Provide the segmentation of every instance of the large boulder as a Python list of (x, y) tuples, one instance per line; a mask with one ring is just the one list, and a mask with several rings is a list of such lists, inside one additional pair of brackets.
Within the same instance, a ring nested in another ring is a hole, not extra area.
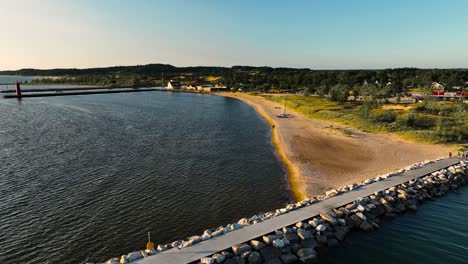
[(327, 226), (322, 224), (318, 225), (315, 229), (317, 230), (315, 231), (321, 232), (325, 232), (323, 231), (327, 230)]
[(312, 237), (312, 234), (309, 232), (301, 228), (299, 228), (298, 227), (297, 234), (302, 240), (307, 239)]
[(334, 217), (329, 213), (320, 213), (320, 217), (326, 221), (333, 225), (336, 225), (337, 223), (337, 221), (335, 217)]
[(254, 251), (254, 252), (251, 253), (248, 257), (248, 263), (251, 264), (261, 264), (262, 262), (262, 258), (260, 254), (260, 253)]
[(283, 264), (281, 260), (279, 259), (281, 258), (277, 258), (273, 259), (263, 262), (263, 264)]
[(365, 231), (371, 231), (373, 230), (373, 226), (369, 223), (367, 221), (363, 221), (360, 226), (361, 229)]
[(354, 214), (349, 217), (351, 224), (355, 227), (359, 227), (362, 222), (362, 219), (361, 219), (357, 216)]
[(260, 251), (261, 256), (264, 261), (273, 260), (271, 259), (279, 258), (281, 255), (281, 251), (277, 248), (270, 246), (268, 246), (261, 250)]
[(120, 264), (120, 262), (118, 258), (113, 258), (108, 260), (104, 263), (107, 264)]
[(301, 248), (303, 249), (299, 249), (296, 254), (299, 258), (303, 258), (313, 256), (317, 257), (317, 252), (312, 248)]
[(265, 244), (263, 242), (256, 240), (252, 240), (250, 243), (251, 246), (254, 250), (259, 251), (264, 248), (265, 248)]
[(222, 254), (217, 253), (212, 256), (212, 257), (215, 261), (217, 263), (223, 263), (226, 258), (226, 256)]
[(281, 239), (275, 239), (272, 244), (273, 244), (273, 246), (278, 248), (282, 248), (286, 246), (285, 242)]
[(298, 242), (300, 239), (298, 235), (296, 233), (292, 232), (286, 232), (284, 235), (284, 237), (288, 240), (293, 243), (294, 242)]
[(316, 248), (317, 246), (317, 242), (314, 238), (310, 238), (308, 239), (302, 240), (301, 243), (302, 247), (307, 248)]
[(239, 256), (243, 253), (245, 252), (252, 251), (252, 250), (251, 246), (245, 243), (241, 243), (243, 244), (236, 245), (232, 247), (232, 250), (235, 255)]
[(362, 221), (366, 221), (367, 219), (367, 218), (363, 213), (359, 212), (358, 213), (354, 214), (362, 220)]
[(293, 264), (297, 262), (298, 258), (293, 254), (288, 253), (288, 254), (283, 255), (280, 257), (282, 262), (285, 264)]
[(127, 255), (127, 258), (128, 262), (131, 262), (139, 259), (143, 257), (142, 256), (140, 252), (138, 251), (134, 251), (136, 252), (132, 252)]
[(203, 264), (215, 264), (215, 260), (212, 258), (208, 257), (204, 257), (200, 259), (200, 262)]
[(267, 235), (262, 237), (264, 243), (268, 245), (272, 245), (273, 241), (278, 238), (277, 236), (273, 235)]

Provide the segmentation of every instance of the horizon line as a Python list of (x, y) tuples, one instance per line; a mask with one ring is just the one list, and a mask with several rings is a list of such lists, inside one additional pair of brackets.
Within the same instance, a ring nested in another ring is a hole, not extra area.
[(246, 67), (260, 68), (285, 69), (307, 70), (314, 71), (361, 71), (359, 70), (368, 71), (377, 71), (393, 69), (415, 69), (428, 70), (432, 69), (445, 70), (468, 70), (468, 67), (450, 67), (446, 68), (430, 67), (403, 66), (396, 67), (378, 68), (334, 68), (336, 69), (326, 68), (321, 69), (319, 68), (297, 67), (276, 66), (258, 65), (233, 65), (229, 66), (209, 65), (201, 65), (177, 66), (172, 64), (162, 63), (148, 63), (146, 64), (122, 65), (105, 66), (85, 67), (66, 67), (44, 68), (37, 68), (29, 67), (12, 70), (5, 70), (1, 69), (0, 72), (15, 72), (23, 70), (40, 70), (44, 71), (49, 70), (78, 70), (97, 69), (119, 67), (133, 67), (153, 65), (159, 65), (170, 66), (178, 68), (193, 68), (204, 67), (221, 68)]

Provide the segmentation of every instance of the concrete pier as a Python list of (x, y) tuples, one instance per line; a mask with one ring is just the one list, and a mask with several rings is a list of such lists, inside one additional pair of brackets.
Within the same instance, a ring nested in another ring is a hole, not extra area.
[[(81, 95), (104, 94), (126, 93), (143, 92), (159, 91), (172, 92), (198, 93), (203, 93), (203, 92), (188, 90), (169, 89), (155, 88), (63, 88), (61, 89), (51, 89), (35, 90), (31, 89), (22, 91), (21, 98), (30, 97), (40, 97), (63, 96)], [(9, 91), (2, 97), (7, 99), (14, 98), (19, 98), (18, 94), (13, 94)]]
[(175, 248), (160, 253), (156, 255), (147, 257), (137, 261), (136, 263), (149, 264), (176, 264), (189, 263), (200, 260), (202, 258), (221, 251), (280, 229), (311, 218), (317, 216), (322, 212), (326, 212), (330, 210), (350, 203), (358, 199), (389, 188), (429, 174), (436, 171), (452, 166), (460, 162), (460, 159), (454, 158), (450, 159), (444, 159), (424, 166), (424, 167), (404, 172), (400, 175), (366, 185), (359, 188), (319, 202), (258, 223), (243, 228), (193, 245), (185, 248), (179, 249)]

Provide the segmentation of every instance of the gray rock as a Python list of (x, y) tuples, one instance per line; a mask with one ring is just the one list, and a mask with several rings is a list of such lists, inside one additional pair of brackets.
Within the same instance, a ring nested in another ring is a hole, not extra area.
[(346, 235), (346, 233), (342, 230), (338, 230), (335, 232), (335, 236), (337, 240), (342, 241), (343, 241)]
[(254, 252), (251, 253), (248, 258), (248, 263), (251, 264), (261, 264), (262, 262), (262, 258), (260, 254), (260, 253), (254, 251)]
[(285, 264), (291, 264), (296, 263), (298, 259), (295, 255), (291, 254), (285, 254), (280, 257), (282, 262)]
[(132, 252), (127, 255), (127, 258), (128, 262), (131, 262), (139, 259), (142, 258), (142, 257), (139, 251), (134, 251), (136, 252)]
[(300, 239), (298, 235), (294, 233), (290, 232), (288, 232), (284, 234), (284, 237), (290, 241), (291, 242), (298, 242)]
[(380, 205), (378, 205), (373, 211), (373, 213), (374, 215), (379, 217), (385, 214), (385, 209)]
[(336, 225), (337, 221), (335, 217), (334, 217), (329, 213), (320, 213), (320, 217), (326, 221), (327, 221), (333, 225)]
[(319, 219), (315, 218), (313, 219), (308, 222), (311, 226), (315, 228), (316, 227), (324, 221), (322, 221)]
[(262, 238), (264, 243), (268, 245), (272, 245), (273, 240), (277, 239), (277, 237), (273, 235), (266, 235), (268, 236), (263, 236)]
[(351, 222), (351, 224), (355, 227), (359, 227), (362, 222), (362, 219), (361, 219), (357, 216), (354, 214), (349, 217), (349, 218)]
[(268, 246), (261, 250), (260, 251), (261, 256), (264, 261), (272, 260), (273, 259), (278, 258), (281, 256), (281, 252), (279, 249), (272, 246)]
[(230, 258), (228, 259), (223, 263), (226, 264), (238, 264), (237, 261), (236, 261), (233, 259)]
[(312, 237), (312, 234), (309, 232), (301, 228), (300, 227), (297, 231), (297, 234), (302, 240), (307, 239)]
[(308, 239), (302, 240), (301, 243), (302, 247), (307, 248), (316, 248), (317, 246), (317, 242), (314, 238), (310, 238)]
[(235, 256), (231, 259), (235, 261), (235, 263), (240, 264), (245, 264), (247, 263), (246, 260), (245, 260), (238, 256)]
[(232, 247), (232, 250), (235, 255), (239, 256), (243, 253), (248, 251), (252, 251), (252, 250), (251, 246), (245, 243), (241, 243), (243, 244), (236, 245)]
[(322, 232), (324, 231), (327, 230), (327, 226), (326, 226), (322, 224), (318, 225), (315, 229), (317, 230), (315, 231)]
[(318, 237), (317, 235), (317, 240), (318, 244), (323, 245), (321, 246), (326, 245), (328, 244), (328, 239), (326, 235), (319, 235)]
[(246, 259), (247, 259), (252, 252), (250, 251), (245, 251), (247, 252), (243, 252), (240, 256), (241, 258), (245, 260)]
[(113, 258), (108, 260), (104, 263), (107, 264), (120, 264), (120, 262), (118, 258)]
[(316, 255), (315, 256), (311, 256), (305, 257), (299, 259), (300, 261), (300, 263), (311, 264), (313, 264), (318, 263), (318, 259)]
[(265, 248), (265, 244), (263, 242), (256, 240), (252, 240), (250, 243), (250, 244), (254, 250), (259, 251), (264, 248)]
[(299, 258), (303, 258), (311, 256), (317, 256), (317, 252), (312, 248), (302, 248), (297, 251), (297, 255)]
[(355, 208), (359, 211), (362, 212), (366, 211), (366, 209), (363, 205), (359, 205)]
[(281, 239), (275, 239), (272, 244), (273, 244), (273, 246), (278, 248), (282, 248), (286, 246), (285, 242)]
[(367, 218), (363, 213), (359, 212), (358, 213), (354, 214), (362, 220), (362, 221), (366, 221), (367, 219)]
[(300, 244), (295, 243), (295, 245), (294, 243), (291, 247), (292, 252), (295, 253), (300, 249), (304, 247)]
[(214, 264), (215, 262), (216, 261), (212, 258), (208, 257), (204, 257), (200, 259), (200, 262), (203, 264)]
[(215, 261), (217, 263), (223, 263), (226, 258), (226, 256), (222, 254), (218, 253), (214, 254), (212, 257)]
[(366, 221), (363, 221), (360, 226), (361, 229), (365, 231), (371, 231), (373, 230), (373, 226)]
[(232, 258), (234, 255), (227, 251), (222, 251), (221, 254), (225, 256), (227, 258)]
[(273, 259), (263, 262), (265, 264), (283, 264), (279, 258), (274, 258), (276, 259)]

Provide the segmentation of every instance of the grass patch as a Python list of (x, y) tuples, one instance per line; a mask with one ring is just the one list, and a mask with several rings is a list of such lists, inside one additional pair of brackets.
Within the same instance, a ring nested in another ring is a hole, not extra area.
[(351, 126), (366, 132), (394, 132), (406, 139), (423, 142), (432, 143), (460, 143), (464, 144), (468, 143), (468, 106), (457, 102), (433, 101), (402, 108), (403, 107), (392, 107), (392, 105), (381, 105), (371, 110), (367, 116), (363, 116), (361, 109), (363, 105), (362, 102), (351, 102), (339, 103), (315, 96), (289, 95), (284, 95), (274, 98), (270, 96), (264, 96), (268, 100), (275, 101), (282, 104), (285, 96), (287, 97), (286, 104), (287, 108), (313, 118), (331, 121)]

